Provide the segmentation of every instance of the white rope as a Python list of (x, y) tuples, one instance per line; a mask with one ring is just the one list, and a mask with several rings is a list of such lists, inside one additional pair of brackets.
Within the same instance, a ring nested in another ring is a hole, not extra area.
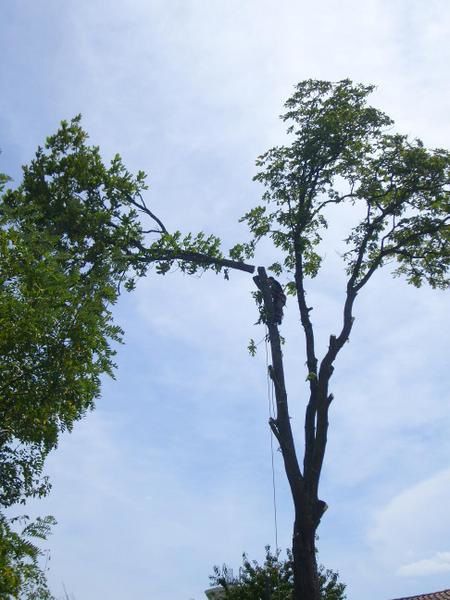
[[(271, 467), (272, 471), (273, 504), (274, 518), (275, 546), (277, 555), (279, 550), (278, 538), (277, 502), (276, 487), (274, 456), (274, 440), (273, 442), (274, 434), (270, 428)], [(275, 419), (276, 415), (274, 393), (274, 384), (269, 374), (269, 361), (268, 338), (268, 330), (265, 337), (266, 370), (267, 376), (268, 409), (270, 419)]]

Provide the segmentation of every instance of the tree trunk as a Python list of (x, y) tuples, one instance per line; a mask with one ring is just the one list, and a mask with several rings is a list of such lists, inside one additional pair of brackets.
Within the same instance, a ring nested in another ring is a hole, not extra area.
[[(295, 517), (292, 552), (293, 553), (294, 587), (293, 600), (320, 600), (320, 591), (315, 546), (315, 533), (326, 507), (325, 503), (317, 498), (318, 482), (326, 441), (328, 399), (325, 386), (323, 396), (326, 410), (321, 412), (321, 444), (317, 457), (313, 451), (305, 458), (305, 472), (312, 473), (307, 482), (299, 467), (289, 413), (280, 336), (278, 328), (278, 323), (271, 286), (264, 268), (258, 266), (258, 274), (253, 280), (262, 294), (264, 310), (261, 314), (261, 320), (267, 324), (273, 364), (269, 366), (269, 374), (274, 384), (277, 411), (276, 417), (269, 420), (270, 426), (280, 446), (295, 508)], [(311, 416), (306, 423), (308, 439), (313, 450), (316, 440), (315, 435), (317, 404), (316, 359), (309, 357), (311, 373), (316, 376), (310, 380), (312, 398), (309, 403)], [(304, 315), (309, 310), (304, 303), (303, 318), (307, 320)]]
[(316, 528), (310, 520), (308, 523), (303, 515), (299, 518), (298, 511), (294, 524), (293, 541), (294, 585), (293, 600), (320, 600), (320, 590), (317, 565), (315, 543), (315, 536)]

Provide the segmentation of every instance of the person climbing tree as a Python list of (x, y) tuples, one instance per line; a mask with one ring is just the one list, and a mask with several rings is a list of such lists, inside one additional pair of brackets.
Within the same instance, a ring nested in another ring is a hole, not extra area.
[(283, 310), (286, 304), (286, 299), (287, 299), (282, 286), (274, 277), (269, 277), (268, 280), (270, 287), (272, 297), (273, 309), (273, 319), (275, 323), (279, 325), (282, 323), (283, 315)]

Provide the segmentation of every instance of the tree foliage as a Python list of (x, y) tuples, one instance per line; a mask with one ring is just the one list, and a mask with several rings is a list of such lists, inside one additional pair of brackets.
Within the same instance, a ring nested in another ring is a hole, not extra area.
[(118, 295), (117, 287), (130, 265), (122, 250), (128, 238), (139, 234), (129, 211), (124, 210), (123, 198), (138, 192), (143, 186), (142, 177), (133, 178), (124, 168), (119, 158), (115, 158), (108, 169), (101, 162), (98, 149), (85, 146), (85, 137), (76, 120), (72, 124), (63, 123), (59, 132), (47, 140), (46, 151), (40, 148), (30, 166), (24, 167), (23, 182), (16, 190), (8, 190), (2, 197), (0, 208), (1, 229), (0, 288), (1, 421), (3, 437), (16, 438), (22, 442), (41, 445), (45, 451), (55, 446), (60, 432), (68, 429), (91, 408), (100, 390), (100, 376), (104, 373), (112, 374), (114, 353), (110, 343), (120, 341), (121, 329), (112, 323), (111, 307)]
[[(28, 600), (53, 600), (47, 584), (45, 569), (41, 567), (40, 560), (46, 555), (35, 543), (46, 539), (55, 521), (52, 517), (40, 518), (33, 522), (23, 523), (30, 520), (26, 516), (19, 519), (8, 519), (0, 514), (0, 597), (6, 600), (10, 599), (21, 598)], [(18, 525), (18, 521), (22, 521), (22, 528), (19, 532), (14, 529), (14, 524)]]
[[(220, 250), (218, 238), (203, 233), (182, 235), (178, 230), (171, 234), (146, 205), (141, 193), (146, 189), (145, 176), (141, 171), (135, 177), (125, 168), (119, 155), (115, 155), (108, 166), (102, 161), (98, 147), (87, 145), (88, 137), (77, 116), (70, 122), (62, 122), (59, 130), (40, 147), (31, 163), (23, 168), (23, 181), (14, 189), (5, 189), (10, 182), (8, 177), (0, 174), (0, 508), (25, 502), (28, 497), (47, 495), (50, 485), (43, 473), (44, 462), (49, 451), (56, 447), (61, 433), (69, 430), (92, 408), (100, 393), (101, 377), (106, 374), (113, 376), (115, 345), (122, 340), (122, 330), (113, 322), (112, 309), (122, 289), (133, 289), (136, 276), (143, 276), (152, 265), (157, 273), (164, 274), (174, 265), (189, 274), (208, 267), (218, 271), (229, 266), (246, 267), (224, 258)], [(12, 539), (16, 547), (31, 548), (25, 540), (8, 528), (8, 521), (2, 516), (4, 538), (0, 538), (0, 549), (7, 557), (14, 547), (7, 540)], [(25, 589), (21, 576), (17, 576), (21, 589)]]
[[(265, 558), (263, 564), (248, 559), (247, 555), (243, 553), (243, 563), (239, 570), (239, 574), (236, 578), (231, 569), (225, 565), (221, 567), (214, 566), (214, 574), (210, 577), (211, 585), (220, 586), (224, 591), (224, 600), (291, 600), (293, 591), (293, 560), (291, 551), (287, 549), (287, 557), (284, 561), (280, 557), (280, 551), (273, 553), (267, 545)], [(345, 584), (339, 582), (339, 574), (320, 565), (319, 570), (320, 591), (322, 600), (345, 600)]]
[[(31, 447), (28, 464), (34, 474), (40, 471), (42, 457), (57, 444), (59, 433), (69, 429), (91, 409), (100, 392), (100, 379), (103, 374), (113, 375), (114, 344), (121, 341), (122, 331), (113, 321), (111, 310), (122, 288), (133, 289), (135, 276), (143, 276), (151, 265), (162, 275), (173, 265), (189, 273), (211, 267), (217, 270), (240, 264), (225, 259), (220, 251), (218, 238), (203, 233), (183, 235), (178, 231), (170, 234), (164, 225), (146, 206), (142, 193), (146, 188), (145, 175), (141, 171), (134, 177), (125, 167), (117, 154), (107, 167), (102, 160), (98, 147), (87, 145), (88, 136), (77, 117), (69, 123), (64, 121), (56, 134), (48, 138), (44, 148), (39, 148), (30, 165), (23, 168), (23, 181), (15, 190), (9, 189), (0, 196), (0, 444), (5, 457), (1, 481), (16, 481), (15, 485), (2, 486), (15, 491), (5, 503), (17, 502), (18, 481), (22, 480), (25, 497), (37, 490), (25, 470), (25, 447)], [(21, 443), (22, 449), (16, 460), (17, 472), (12, 473), (10, 441)], [(0, 191), (7, 185), (8, 177), (1, 176)]]
[[(346, 238), (349, 249), (344, 258), (348, 272), (357, 288), (361, 288), (377, 268), (390, 261), (397, 261), (396, 274), (404, 274), (416, 287), (427, 281), (433, 287), (448, 287), (449, 153), (444, 149), (427, 150), (419, 139), (411, 140), (405, 135), (391, 133), (393, 121), (384, 113), (367, 104), (367, 98), (375, 87), (354, 84), (349, 80), (333, 83), (324, 81), (308, 80), (298, 84), (294, 94), (286, 103), (282, 120), (288, 123), (287, 133), (291, 141), (289, 145), (272, 148), (258, 158), (257, 165), (261, 171), (254, 177), (267, 188), (263, 196), (265, 203), (250, 210), (242, 219), (247, 222), (253, 235), (253, 243), (245, 245), (247, 252), (263, 237), (270, 236), (275, 246), (284, 251), (284, 261), (275, 269), (280, 275), (283, 268), (294, 275), (300, 260), (303, 274), (308, 278), (318, 275), (322, 258), (315, 250), (327, 225), (326, 207), (331, 204), (351, 203), (362, 217)], [(244, 254), (244, 244), (239, 249)]]
[[(108, 169), (101, 162), (98, 149), (86, 146), (86, 137), (77, 120), (63, 124), (57, 134), (49, 138), (44, 149), (40, 148), (31, 164), (23, 169), (23, 182), (15, 189), (2, 193), (0, 204), (0, 506), (5, 507), (25, 502), (28, 497), (45, 495), (49, 489), (48, 479), (42, 475), (46, 454), (57, 445), (59, 434), (69, 429), (91, 409), (100, 392), (100, 376), (113, 373), (113, 343), (120, 341), (121, 329), (112, 322), (111, 307), (117, 299), (119, 283), (128, 283), (127, 274), (130, 266), (122, 249), (129, 237), (139, 237), (138, 228), (124, 207), (124, 198), (135, 195), (143, 186), (143, 176), (132, 177), (116, 156)], [(39, 550), (28, 537), (41, 538), (53, 522), (51, 518), (39, 519), (19, 533), (4, 515), (0, 515), (1, 521), (0, 551), (2, 558), (1, 583), (15, 597), (46, 598), (45, 575), (38, 567)], [(8, 183), (8, 177), (2, 176), (0, 182), (2, 192)]]

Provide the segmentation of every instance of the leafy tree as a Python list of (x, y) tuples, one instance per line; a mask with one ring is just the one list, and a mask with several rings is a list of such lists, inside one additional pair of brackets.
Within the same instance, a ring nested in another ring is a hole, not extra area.
[[(286, 560), (280, 560), (280, 552), (272, 553), (267, 545), (265, 561), (262, 565), (255, 561), (250, 561), (247, 556), (243, 554), (243, 564), (239, 571), (239, 575), (235, 577), (232, 570), (225, 565), (220, 568), (214, 566), (214, 574), (210, 578), (212, 586), (220, 586), (223, 590), (223, 600), (288, 600), (292, 597), (294, 581), (292, 553), (288, 550)], [(319, 574), (320, 599), (325, 600), (345, 600), (345, 584), (341, 583), (337, 573), (319, 566)]]
[[(100, 392), (101, 374), (113, 375), (113, 343), (120, 342), (123, 331), (113, 323), (111, 309), (122, 289), (134, 288), (133, 274), (142, 276), (154, 262), (158, 273), (165, 273), (175, 261), (183, 271), (193, 273), (206, 266), (219, 270), (225, 267), (241, 267), (238, 262), (224, 259), (219, 249), (219, 239), (213, 236), (169, 234), (157, 217), (147, 208), (141, 194), (146, 189), (144, 172), (133, 176), (125, 168), (119, 156), (115, 156), (107, 168), (102, 161), (98, 148), (87, 146), (87, 135), (80, 126), (80, 116), (69, 122), (62, 122), (60, 130), (48, 139), (44, 148), (39, 148), (31, 164), (23, 168), (23, 181), (16, 189), (3, 192), (0, 201), (0, 424), (0, 499), (4, 507), (32, 495), (45, 493), (48, 487), (37, 482), (46, 453), (57, 445), (59, 433), (69, 429), (92, 408)], [(151, 219), (153, 226), (144, 231), (137, 211)], [(144, 236), (156, 235), (155, 242), (144, 245)], [(0, 192), (5, 186), (9, 178), (0, 176)]]
[[(349, 338), (354, 322), (353, 307), (358, 295), (378, 269), (389, 263), (394, 264), (394, 275), (404, 275), (408, 282), (417, 287), (426, 282), (434, 288), (447, 288), (449, 283), (450, 245), (449, 177), (450, 155), (446, 150), (427, 150), (420, 140), (409, 141), (407, 136), (391, 133), (393, 122), (387, 115), (367, 104), (367, 97), (373, 90), (372, 86), (355, 85), (348, 80), (335, 83), (308, 80), (298, 84), (294, 94), (286, 103), (287, 112), (281, 117), (288, 123), (289, 145), (273, 148), (258, 158), (257, 164), (260, 170), (255, 179), (265, 185), (264, 203), (243, 216), (253, 235), (252, 245), (264, 237), (270, 238), (276, 248), (284, 251), (283, 261), (272, 266), (276, 274), (286, 273), (288, 290), (295, 296), (304, 333), (306, 356), (306, 379), (309, 390), (306, 406), (303, 464), (299, 463), (290, 420), (279, 329), (274, 317), (274, 304), (265, 269), (259, 268), (255, 282), (258, 288), (256, 296), (262, 320), (267, 324), (272, 354), (270, 373), (274, 383), (277, 413), (269, 424), (279, 443), (295, 507), (293, 542), (294, 580), (294, 598), (300, 600), (318, 600), (320, 596), (315, 547), (316, 531), (327, 505), (319, 496), (319, 483), (326, 448), (330, 405), (333, 399), (329, 388), (336, 358)], [(328, 348), (320, 362), (317, 356), (311, 310), (307, 303), (307, 281), (319, 275), (322, 259), (317, 249), (327, 224), (327, 206), (351, 204), (360, 220), (349, 232), (346, 241), (348, 249), (343, 256), (347, 279), (342, 321), (337, 334), (330, 334)]]
[[(44, 148), (39, 148), (31, 164), (23, 168), (23, 180), (17, 188), (4, 191), (10, 179), (0, 173), (0, 508), (24, 503), (28, 497), (47, 495), (50, 483), (42, 474), (46, 456), (57, 444), (60, 433), (69, 429), (91, 409), (100, 393), (100, 379), (103, 374), (113, 375), (114, 343), (121, 342), (122, 330), (113, 323), (111, 309), (123, 287), (130, 290), (134, 287), (133, 275), (143, 275), (154, 261), (158, 273), (165, 273), (175, 260), (183, 270), (192, 273), (199, 269), (204, 259), (217, 270), (236, 263), (221, 258), (218, 238), (201, 235), (181, 237), (179, 231), (170, 236), (158, 219), (147, 209), (141, 193), (146, 187), (144, 173), (132, 176), (125, 168), (119, 156), (115, 156), (108, 167), (102, 162), (98, 148), (87, 145), (87, 135), (80, 126), (80, 116), (68, 123), (64, 121), (56, 134), (48, 138)], [(34, 560), (38, 551), (24, 537), (9, 528), (10, 522), (0, 513), (3, 534), (0, 538), (0, 549), (7, 562), (0, 579), (10, 573), (20, 590), (25, 590), (27, 572), (34, 581), (37, 570), (20, 562), (19, 557), (26, 556)], [(138, 209), (160, 228), (155, 243), (144, 248), (142, 239), (153, 231), (144, 232), (137, 216)], [(14, 552), (17, 560), (8, 560)]]
[(2, 443), (15, 439), (46, 452), (57, 444), (59, 432), (68, 429), (92, 407), (100, 389), (100, 375), (113, 372), (111, 342), (120, 341), (121, 330), (112, 323), (110, 307), (117, 299), (117, 287), (129, 265), (124, 259), (120, 250), (127, 237), (136, 235), (120, 197), (134, 194), (143, 186), (140, 177), (132, 178), (116, 156), (109, 170), (101, 163), (97, 148), (87, 148), (83, 142), (85, 135), (75, 121), (70, 125), (63, 123), (61, 130), (47, 141), (47, 153), (40, 148), (30, 166), (24, 168), (23, 183), (14, 191), (8, 190), (2, 197), (0, 207), (1, 232), (0, 247), (0, 320), (1, 388), (0, 421), (2, 425)]
[[(48, 589), (45, 572), (38, 563), (45, 553), (34, 544), (35, 540), (45, 540), (50, 532), (50, 528), (55, 522), (52, 517), (40, 518), (24, 526), (21, 532), (14, 531), (12, 525), (20, 519), (9, 520), (0, 514), (0, 597), (5, 599), (22, 598), (29, 600), (52, 600), (53, 597)], [(28, 517), (20, 517), (21, 522), (28, 521)]]
[[(0, 202), (0, 507), (8, 507), (34, 496), (42, 496), (48, 493), (49, 481), (42, 475), (45, 457), (57, 444), (60, 432), (67, 430), (91, 408), (100, 391), (100, 376), (104, 373), (112, 374), (113, 367), (111, 342), (120, 341), (121, 330), (112, 323), (110, 307), (116, 300), (119, 282), (129, 283), (123, 271), (129, 269), (119, 250), (127, 236), (135, 234), (122, 207), (121, 197), (136, 194), (143, 186), (141, 177), (131, 177), (116, 156), (108, 170), (102, 163), (97, 149), (84, 145), (85, 136), (76, 119), (71, 124), (63, 123), (59, 132), (47, 140), (46, 151), (39, 149), (31, 165), (24, 168), (23, 181), (16, 190), (3, 192)], [(45, 574), (39, 571), (37, 561), (39, 550), (26, 537), (30, 535), (40, 537), (44, 526), (50, 526), (52, 519), (48, 518), (27, 526), (21, 534), (11, 528), (11, 522), (0, 513), (1, 524), (0, 549), (4, 560), (0, 576), (0, 584), (8, 587), (12, 580), (23, 597), (44, 598)], [(6, 187), (9, 179), (3, 174), (0, 178), (0, 192)], [(28, 591), (39, 584), (40, 593)], [(114, 221), (113, 215), (120, 212), (120, 217)]]

